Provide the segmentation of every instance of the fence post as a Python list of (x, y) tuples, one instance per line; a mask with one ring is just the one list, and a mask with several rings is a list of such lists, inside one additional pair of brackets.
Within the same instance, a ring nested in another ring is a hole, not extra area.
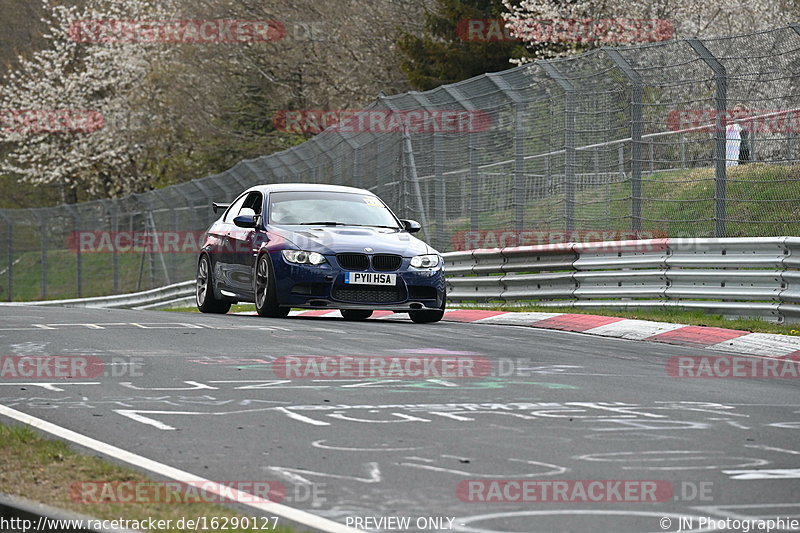
[(543, 69), (559, 86), (563, 90), (565, 98), (565, 160), (564, 164), (565, 180), (565, 231), (571, 231), (575, 229), (575, 206), (576, 184), (576, 141), (575, 137), (576, 129), (576, 92), (571, 82), (548, 61), (537, 61), (536, 64), (541, 65)]
[(433, 134), (433, 153), (434, 175), (434, 214), (436, 227), (435, 240), (435, 247), (440, 248), (444, 245), (444, 226), (446, 215), (446, 201), (445, 180), (442, 168), (441, 139), (441, 134), (437, 132)]
[(686, 156), (686, 139), (684, 135), (681, 135), (680, 141), (681, 169), (687, 169)]
[(7, 283), (7, 301), (13, 301), (13, 263), (14, 265), (13, 253), (14, 249), (13, 244), (13, 221), (11, 218), (7, 217), (0, 210), (0, 217), (5, 221), (6, 225), (7, 240), (6, 244), (7, 250), (7, 276), (8, 274)]
[(400, 141), (400, 171), (398, 191), (399, 196), (398, 201), (398, 207), (403, 218), (409, 218), (412, 211), (409, 201), (410, 194), (410, 172), (406, 141), (407, 135), (407, 128), (404, 124), (402, 131), (402, 135)]
[(406, 179), (411, 185), (413, 195), (416, 202), (423, 234), (426, 240), (429, 240), (428, 218), (419, 183), (411, 136), (406, 127), (404, 125), (403, 134), (403, 152), (405, 165), (404, 167), (408, 173)]
[(79, 210), (73, 205), (65, 205), (66, 209), (71, 213), (73, 224), (73, 235), (78, 237), (75, 248), (76, 258), (76, 288), (77, 298), (82, 298), (82, 258), (80, 240), (80, 230), (81, 222)]
[[(47, 272), (48, 268), (47, 261), (48, 239), (47, 232), (47, 225), (43, 223), (40, 227), (41, 261), (41, 299), (47, 299), (48, 289), (47, 291), (48, 279)], [(50, 217), (43, 217), (42, 220), (45, 220)]]
[[(114, 293), (118, 293), (120, 289), (119, 262), (118, 249), (117, 251), (116, 246), (112, 246), (112, 267), (113, 287)], [(117, 236), (119, 229), (118, 215), (116, 209), (112, 208), (109, 211), (112, 235)]]
[[(167, 282), (170, 283), (178, 281), (178, 255), (181, 245), (177, 246), (171, 250), (166, 249), (166, 237), (162, 235), (162, 241), (161, 245), (166, 253), (170, 254), (169, 257), (169, 271), (171, 275), (167, 277)], [(186, 237), (186, 232), (187, 228), (184, 228), (184, 235), (179, 238), (179, 228), (178, 209), (171, 209), (171, 223), (173, 234), (171, 239), (177, 239), (177, 242), (183, 242)], [(169, 210), (168, 200), (165, 200), (162, 196), (157, 194), (159, 198), (167, 207)]]
[(726, 157), (726, 120), (727, 98), (727, 70), (702, 42), (695, 38), (686, 38), (687, 42), (691, 47), (712, 70), (716, 84), (715, 105), (716, 110), (714, 159), (715, 163), (715, 237), (726, 237), (726, 168), (727, 164)]
[(363, 188), (363, 164), (362, 160), (363, 156), (362, 154), (363, 150), (363, 146), (356, 146), (353, 150), (353, 186), (359, 188)]
[(643, 90), (644, 84), (640, 75), (621, 54), (618, 50), (611, 48), (603, 48), (607, 55), (627, 78), (631, 85), (631, 196), (631, 231), (641, 231), (642, 227), (642, 150), (643, 116), (642, 112), (643, 102)]
[[(149, 288), (154, 288), (156, 285), (156, 269), (155, 258), (151, 238), (145, 238), (146, 248), (149, 248), (148, 258), (149, 274)], [(151, 230), (155, 235), (156, 230), (150, 206), (149, 205), (145, 215), (144, 230), (146, 236)]]
[(479, 225), (479, 176), (477, 148), (475, 145), (475, 137), (478, 133), (470, 133), (469, 136), (468, 152), (469, 170), (470, 196), (469, 206), (470, 212), (470, 229), (477, 232)]
[(515, 228), (518, 232), (524, 230), (525, 186), (525, 179), (524, 168), (525, 164), (524, 155), (525, 131), (524, 126), (525, 106), (523, 102), (515, 102), (515, 142), (514, 140), (515, 151), (513, 201), (515, 208)]
[[(473, 231), (478, 229), (479, 221), (478, 215), (479, 205), (478, 197), (479, 195), (477, 147), (475, 145), (475, 137), (479, 133), (475, 131), (463, 132), (468, 135), (468, 165), (469, 199), (465, 198), (466, 193), (462, 187), (462, 210), (468, 207), (470, 212), (470, 227)], [(450, 95), (454, 101), (467, 112), (475, 113), (479, 110), (473, 105), (469, 98), (462, 93), (460, 89), (452, 85), (445, 85), (441, 88)], [(519, 133), (522, 127), (522, 117), (517, 114), (516, 123), (518, 136), (515, 138), (517, 158), (515, 164), (515, 175), (522, 175), (524, 160), (520, 157), (524, 148), (519, 141), (524, 138)], [(518, 225), (522, 226), (522, 218), (521, 203), (517, 203), (518, 207), (515, 215)], [(428, 99), (415, 95), (416, 100), (429, 105)], [(515, 179), (515, 192), (522, 189)], [(503, 87), (498, 87), (503, 91), (507, 93)], [(519, 112), (519, 103), (516, 108)]]

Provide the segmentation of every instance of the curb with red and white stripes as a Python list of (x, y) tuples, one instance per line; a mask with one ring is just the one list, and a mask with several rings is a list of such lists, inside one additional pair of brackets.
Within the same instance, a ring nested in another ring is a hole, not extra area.
[[(581, 333), (600, 336), (671, 344), (750, 355), (780, 358), (800, 358), (800, 337), (776, 334), (759, 333), (715, 327), (697, 326), (595, 315), (534, 312), (509, 312), (468, 309), (455, 309), (446, 311), (443, 321), (486, 324), (524, 326)], [(341, 317), (339, 311), (322, 309), (306, 311), (294, 311), (290, 315), (304, 317)], [(393, 320), (409, 320), (407, 314), (387, 311), (377, 311), (372, 314), (372, 319)]]

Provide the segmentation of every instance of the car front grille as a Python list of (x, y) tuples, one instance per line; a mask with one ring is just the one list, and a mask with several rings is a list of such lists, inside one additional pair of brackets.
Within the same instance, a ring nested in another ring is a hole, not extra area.
[(399, 269), (402, 263), (402, 257), (397, 255), (383, 254), (375, 254), (372, 259), (372, 264), (375, 271), (394, 271)]
[(354, 253), (342, 253), (336, 255), (337, 261), (342, 268), (348, 270), (367, 270), (369, 267), (369, 258), (366, 254)]
[(338, 300), (343, 301), (357, 303), (388, 303), (401, 301), (403, 299), (400, 290), (395, 287), (374, 287), (372, 288), (361, 288), (357, 289), (349, 288), (335, 288), (333, 292), (333, 297)]

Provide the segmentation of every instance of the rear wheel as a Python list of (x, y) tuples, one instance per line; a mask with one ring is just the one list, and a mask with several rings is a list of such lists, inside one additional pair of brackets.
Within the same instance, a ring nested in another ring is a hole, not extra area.
[(415, 323), (432, 323), (440, 321), (443, 317), (445, 312), (446, 301), (442, 301), (441, 309), (431, 310), (416, 310), (409, 311), (409, 318)]
[(201, 257), (198, 263), (196, 282), (196, 301), (198, 309), (204, 313), (211, 313), (224, 314), (228, 312), (232, 303), (215, 298), (213, 287), (213, 275), (209, 258), (205, 253)]
[(363, 310), (341, 309), (340, 312), (345, 320), (352, 321), (361, 321), (365, 320), (370, 317), (374, 312), (370, 310)]
[(275, 285), (274, 275), (271, 261), (268, 254), (264, 254), (259, 257), (256, 267), (255, 284), (255, 301), (257, 313), (262, 317), (279, 318), (286, 317), (289, 313), (290, 308), (278, 306)]

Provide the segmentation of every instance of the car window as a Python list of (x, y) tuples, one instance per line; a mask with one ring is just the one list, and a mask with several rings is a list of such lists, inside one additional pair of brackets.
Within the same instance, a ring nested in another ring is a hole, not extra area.
[(269, 209), (269, 220), (271, 224), (288, 225), (323, 223), (333, 223), (345, 225), (400, 227), (396, 218), (380, 199), (371, 195), (355, 193), (303, 191), (301, 192), (278, 192), (270, 194)]
[(238, 216), (245, 214), (244, 209), (250, 209), (252, 213), (248, 212), (247, 214), (251, 214), (260, 215), (262, 210), (263, 198), (261, 192), (253, 192), (249, 193), (246, 199)]
[(238, 215), (244, 203), (247, 199), (249, 195), (243, 195), (235, 201), (229, 208), (224, 217), (224, 222), (229, 223), (233, 223), (233, 219)]
[(262, 210), (263, 198), (262, 194), (259, 192), (253, 191), (237, 199), (231, 206), (225, 214), (224, 221), (228, 223), (233, 223), (233, 219), (242, 215), (260, 215)]

